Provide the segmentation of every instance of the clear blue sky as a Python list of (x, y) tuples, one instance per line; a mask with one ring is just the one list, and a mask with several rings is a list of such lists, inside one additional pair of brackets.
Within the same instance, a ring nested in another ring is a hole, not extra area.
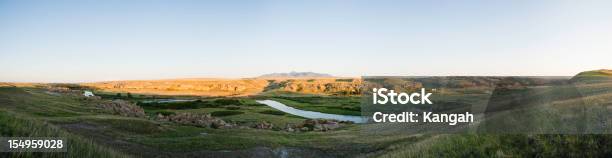
[(532, 1), (456, 1), (333, 1), (329, 0), (279, 1), (260, 1), (254, 0), (236, 1), (132, 0), (60, 1), (0, 0), (0, 81), (43, 82), (77, 82), (111, 80), (210, 77), (251, 77), (273, 72), (308, 71), (326, 73), (341, 76), (382, 75), (573, 75), (584, 70), (612, 68), (612, 1)]

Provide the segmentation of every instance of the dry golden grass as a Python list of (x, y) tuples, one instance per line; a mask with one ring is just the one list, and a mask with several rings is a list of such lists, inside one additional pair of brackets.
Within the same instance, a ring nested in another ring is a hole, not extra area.
[(247, 78), (243, 79), (180, 79), (158, 80), (142, 80), (120, 81), (97, 82), (80, 84), (81, 85), (95, 88), (103, 91), (114, 92), (141, 94), (170, 95), (216, 96), (242, 96), (255, 95), (267, 91), (275, 90), (301, 93), (318, 94), (353, 93), (357, 93), (361, 84), (361, 79), (345, 78), (255, 78)]

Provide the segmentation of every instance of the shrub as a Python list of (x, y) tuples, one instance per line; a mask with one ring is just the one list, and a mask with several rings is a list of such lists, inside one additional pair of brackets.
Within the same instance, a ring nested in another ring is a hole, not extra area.
[(227, 106), (226, 109), (229, 110), (237, 110), (241, 108), (238, 106)]
[(200, 106), (194, 102), (183, 102), (165, 103), (158, 103), (154, 102), (148, 103), (138, 102), (138, 105), (144, 107), (150, 107), (158, 109), (196, 109)]
[(242, 101), (241, 103), (240, 100), (236, 99), (218, 99), (214, 101), (215, 104), (223, 106), (224, 105), (242, 105)]
[(218, 117), (222, 116), (226, 116), (237, 115), (242, 114), (245, 112), (237, 111), (214, 111), (216, 112), (212, 112), (211, 115), (212, 116)]
[(248, 106), (267, 106), (265, 104), (255, 103), (251, 103), (247, 104), (244, 105)]
[(361, 107), (359, 106), (342, 106), (342, 109), (354, 111), (361, 111)]
[(175, 114), (175, 112), (169, 111), (158, 111), (157, 114), (161, 114), (165, 116), (167, 116)]
[(336, 82), (351, 82), (354, 80), (352, 79), (336, 79)]
[[(162, 103), (158, 102), (150, 102), (146, 103), (142, 102), (138, 102), (139, 106), (151, 108), (156, 109), (188, 109), (209, 108), (213, 108), (229, 106), (229, 105), (234, 106), (240, 106), (244, 105), (251, 106), (259, 106), (264, 105), (255, 102), (251, 102), (238, 99), (217, 99), (215, 100), (200, 100), (180, 102), (166, 102)], [(235, 109), (229, 108), (231, 109), (229, 110), (237, 110)]]
[(264, 111), (258, 112), (263, 114), (278, 115), (285, 115), (285, 112), (274, 110), (266, 110)]

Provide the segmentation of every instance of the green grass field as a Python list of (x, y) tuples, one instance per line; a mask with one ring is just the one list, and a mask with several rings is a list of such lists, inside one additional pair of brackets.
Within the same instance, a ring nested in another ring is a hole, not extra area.
[[(217, 129), (180, 125), (169, 122), (159, 122), (150, 118), (160, 112), (171, 113), (213, 113), (219, 111), (238, 111), (242, 113), (218, 117), (224, 120), (245, 125), (253, 124), (263, 121), (269, 122), (280, 128), (289, 123), (297, 124), (303, 122), (304, 118), (287, 114), (280, 115), (277, 110), (266, 106), (258, 105), (250, 98), (234, 98), (240, 103), (207, 107), (187, 108), (159, 108), (164, 106), (154, 107), (150, 105), (144, 107), (149, 118), (143, 118), (125, 117), (106, 113), (95, 107), (96, 101), (89, 100), (74, 96), (50, 94), (45, 89), (0, 87), (1, 119), (2, 127), (0, 131), (2, 136), (68, 136), (75, 141), (82, 141), (73, 144), (88, 143), (88, 146), (70, 146), (72, 153), (67, 153), (76, 157), (93, 157), (88, 155), (100, 153), (101, 157), (118, 157), (125, 156), (148, 157), (156, 155), (183, 156), (190, 153), (217, 154), (221, 151), (259, 152), (256, 147), (264, 147), (272, 149), (284, 148), (322, 155), (349, 156), (380, 150), (394, 141), (408, 138), (415, 139), (410, 136), (367, 136), (372, 138), (367, 140), (359, 131), (359, 125), (347, 125), (339, 130), (327, 132), (303, 132), (295, 133), (283, 131), (276, 128), (272, 130), (264, 130), (248, 128), (226, 129)], [(18, 157), (22, 155), (28, 157), (29, 153), (10, 155)], [(17, 118), (27, 118), (26, 122)], [(51, 133), (47, 132), (39, 133), (50, 129)], [(211, 99), (203, 102), (219, 100)]]
[(362, 98), (360, 97), (348, 96), (342, 97), (320, 96), (298, 96), (296, 97), (272, 97), (269, 99), (277, 101), (289, 106), (299, 109), (318, 112), (335, 114), (361, 116), (360, 102)]

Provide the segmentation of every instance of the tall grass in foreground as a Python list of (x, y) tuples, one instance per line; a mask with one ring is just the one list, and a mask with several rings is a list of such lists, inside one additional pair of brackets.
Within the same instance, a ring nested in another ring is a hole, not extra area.
[(90, 140), (81, 137), (67, 132), (53, 125), (40, 121), (4, 111), (0, 110), (0, 137), (63, 137), (67, 148), (67, 152), (31, 152), (9, 153), (0, 153), (0, 157), (47, 157), (51, 158), (60, 157), (88, 158), (107, 157), (131, 157), (112, 150), (112, 149), (99, 145)]
[(532, 135), (522, 134), (455, 134), (451, 135), (440, 135), (431, 140), (425, 140), (419, 143), (400, 145), (395, 146), (393, 151), (387, 152), (379, 157), (612, 157), (612, 135), (575, 135), (553, 134)]

